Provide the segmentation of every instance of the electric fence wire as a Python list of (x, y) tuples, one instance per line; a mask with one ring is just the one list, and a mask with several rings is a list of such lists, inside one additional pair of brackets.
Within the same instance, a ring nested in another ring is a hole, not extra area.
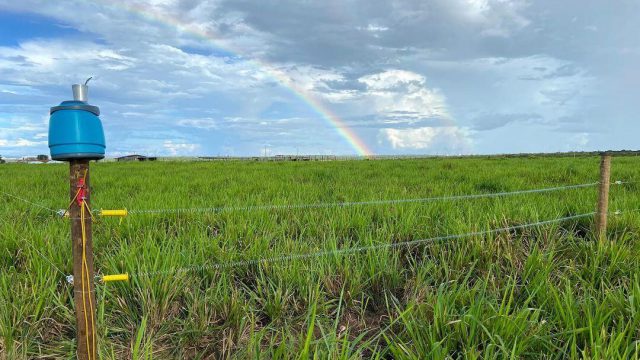
[(335, 255), (342, 255), (374, 250), (404, 247), (420, 244), (440, 242), (475, 236), (495, 234), (556, 223), (569, 220), (573, 220), (593, 216), (597, 212), (591, 212), (582, 214), (525, 224), (482, 231), (478, 231), (460, 234), (448, 235), (422, 239), (393, 243), (389, 243), (320, 251), (308, 253), (293, 254), (266, 258), (261, 258), (220, 263), (216, 263), (154, 271), (131, 273), (131, 277), (149, 277), (201, 271), (223, 269), (278, 262), (283, 262)]
[(66, 278), (67, 276), (59, 267), (55, 265), (53, 261), (52, 261), (38, 250), (37, 248), (28, 241), (23, 242), (25, 243), (30, 247), (43, 259), (47, 262), (56, 270)]
[[(204, 212), (216, 212), (269, 210), (286, 209), (299, 209), (322, 208), (374, 205), (376, 205), (442, 201), (451, 201), (469, 199), (490, 198), (522, 194), (539, 193), (576, 189), (597, 186), (599, 182), (543, 188), (492, 193), (459, 195), (419, 198), (362, 201), (352, 202), (317, 203), (309, 204), (289, 204), (275, 205), (271, 204), (263, 205), (237, 206), (204, 207), (200, 208), (179, 208), (128, 210), (128, 214), (150, 214), (173, 213)], [(11, 193), (0, 191), (1, 194), (57, 214), (62, 217), (66, 214), (66, 210), (62, 209), (56, 210), (31, 201)], [(611, 182), (611, 185), (620, 185), (634, 183), (638, 181), (619, 181)]]
[[(137, 209), (128, 210), (128, 214), (150, 214), (173, 213), (204, 212), (211, 212), (248, 211), (263, 210), (296, 209), (325, 208), (370, 205), (394, 204), (424, 202), (463, 200), (467, 199), (490, 198), (522, 194), (541, 193), (590, 187), (598, 185), (598, 181), (593, 183), (579, 184), (545, 188), (481, 194), (458, 195), (434, 197), (384, 200), (377, 200), (350, 202), (318, 203), (306, 204), (259, 205), (241, 206), (205, 207), (199, 208), (175, 208), (135, 210)], [(612, 184), (623, 184), (624, 182), (618, 181)]]
[[(351, 248), (332, 250), (303, 254), (295, 254), (269, 258), (265, 258), (178, 268), (168, 270), (136, 273), (131, 275), (141, 277), (183, 272), (192, 272), (205, 270), (244, 266), (261, 263), (280, 262), (332, 255), (348, 254), (370, 250), (408, 246), (417, 244), (449, 240), (482, 235), (486, 235), (532, 227), (574, 219), (592, 216), (596, 213), (592, 212), (562, 218), (515, 226), (484, 231), (422, 239), (396, 243), (373, 245)], [(177, 209), (133, 210), (129, 213), (186, 212), (184, 211), (230, 211), (253, 210), (282, 209), (309, 208), (334, 207), (360, 205), (369, 205), (420, 202), (471, 199), (487, 197), (495, 197), (531, 193), (538, 193), (570, 189), (583, 188), (598, 185), (599, 182), (547, 188), (483, 194), (460, 195), (411, 199), (365, 201), (357, 202), (324, 203), (291, 205), (264, 205), (236, 207), (193, 208)], [(58, 214), (60, 210), (55, 210), (10, 193), (0, 191), (0, 194), (16, 199), (34, 206)], [(65, 276), (63, 271), (31, 244), (26, 242), (34, 251), (60, 273)], [(616, 185), (635, 183), (636, 181), (618, 181), (610, 183)], [(640, 209), (634, 209), (627, 212), (636, 212)], [(615, 215), (619, 215), (622, 211), (616, 211)]]
[(55, 213), (59, 212), (58, 211), (47, 207), (40, 204), (35, 203), (27, 199), (20, 197), (16, 195), (12, 194), (2, 191), (0, 191), (0, 193), (4, 195), (21, 201), (32, 205), (49, 211)]

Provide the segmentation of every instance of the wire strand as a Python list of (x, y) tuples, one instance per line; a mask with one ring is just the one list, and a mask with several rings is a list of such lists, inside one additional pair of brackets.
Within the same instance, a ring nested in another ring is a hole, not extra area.
[(129, 214), (149, 214), (172, 213), (199, 212), (217, 212), (240, 211), (268, 210), (281, 209), (298, 209), (319, 208), (342, 207), (350, 206), (373, 205), (423, 202), (442, 201), (498, 197), (521, 194), (540, 193), (590, 187), (598, 185), (598, 182), (590, 183), (546, 188), (482, 194), (459, 195), (435, 197), (388, 200), (377, 200), (353, 202), (320, 203), (306, 204), (261, 205), (243, 206), (228, 206), (218, 207), (159, 209), (133, 210), (129, 210)]
[[(594, 186), (599, 184), (599, 182), (555, 187), (507, 192), (447, 196), (409, 199), (376, 200), (355, 202), (338, 202), (330, 203), (267, 205), (239, 206), (206, 207), (200, 208), (180, 208), (129, 210), (128, 214), (149, 214), (170, 213), (193, 212), (211, 212), (240, 211), (284, 209), (321, 208), (366, 205), (375, 205), (405, 203), (456, 200), (498, 197), (512, 195), (532, 193), (540, 193), (570, 189), (584, 188)], [(56, 210), (34, 202), (11, 193), (0, 191), (0, 194), (22, 201), (29, 204), (57, 214), (64, 215), (67, 210)], [(622, 181), (619, 180), (611, 182), (611, 185), (619, 185), (635, 183), (639, 181)]]
[(48, 258), (41, 253), (37, 248), (28, 241), (23, 242), (25, 243), (30, 247), (43, 259), (47, 262), (56, 270), (64, 276), (62, 277), (66, 277), (66, 274)]
[(592, 216), (597, 212), (591, 212), (582, 214), (564, 217), (550, 220), (483, 231), (478, 231), (461, 234), (450, 235), (393, 243), (372, 245), (332, 250), (328, 250), (309, 253), (287, 255), (268, 258), (262, 258), (221, 263), (208, 264), (196, 266), (176, 268), (166, 270), (132, 273), (131, 277), (147, 277), (210, 270), (238, 267), (264, 263), (282, 262), (334, 255), (341, 255), (373, 250), (402, 247), (426, 243), (430, 243), (451, 240), (482, 235), (487, 235), (534, 227)]
[(3, 191), (0, 191), (3, 195), (19, 200), (37, 207), (56, 213), (58, 211), (53, 209), (47, 207), (40, 204), (35, 203), (26, 199), (13, 194), (8, 193)]

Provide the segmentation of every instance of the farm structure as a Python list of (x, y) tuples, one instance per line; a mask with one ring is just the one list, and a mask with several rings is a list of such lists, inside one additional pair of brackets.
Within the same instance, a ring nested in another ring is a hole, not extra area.
[(157, 157), (151, 157), (135, 154), (131, 154), (133, 155), (129, 155), (118, 157), (116, 157), (116, 161), (119, 162), (143, 161), (153, 161), (157, 160)]
[(40, 154), (42, 155), (32, 156), (28, 156), (20, 158), (17, 162), (28, 163), (46, 163), (50, 161), (50, 160), (49, 156), (45, 154)]

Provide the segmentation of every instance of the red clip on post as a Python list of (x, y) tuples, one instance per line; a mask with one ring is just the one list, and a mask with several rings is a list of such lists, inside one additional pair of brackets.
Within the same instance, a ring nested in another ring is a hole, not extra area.
[(76, 202), (77, 202), (79, 206), (82, 206), (83, 201), (87, 200), (86, 199), (86, 190), (85, 185), (84, 178), (80, 178), (79, 180), (78, 178), (78, 186), (77, 184), (78, 189), (78, 193), (76, 198)]

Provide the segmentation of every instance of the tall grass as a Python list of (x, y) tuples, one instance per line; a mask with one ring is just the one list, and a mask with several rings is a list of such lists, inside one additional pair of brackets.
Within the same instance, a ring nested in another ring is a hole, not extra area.
[[(637, 358), (640, 345), (640, 265), (639, 212), (625, 212), (611, 217), (607, 241), (594, 240), (590, 218), (507, 232), (402, 248), (386, 248), (353, 254), (153, 276), (134, 276), (130, 282), (97, 285), (99, 353), (103, 359), (312, 358)], [(151, 214), (135, 214), (122, 221), (101, 217), (94, 226), (95, 269), (101, 273), (137, 273), (367, 245), (383, 244), (511, 226), (595, 211), (596, 187), (556, 192), (474, 200), (307, 209)], [(92, 163), (92, 207), (141, 209), (259, 205), (378, 200), (508, 191), (593, 182), (598, 180), (598, 158), (439, 159), (292, 163), (234, 162), (206, 163)], [(75, 322), (71, 288), (38, 250), (65, 273), (72, 271), (68, 221), (17, 200), (3, 196), (0, 215), (0, 358), (72, 358), (75, 350)], [(8, 164), (0, 166), (0, 189), (55, 209), (65, 207), (68, 198), (67, 165), (40, 166)], [(637, 183), (612, 187), (610, 210), (640, 209)], [(612, 180), (640, 179), (639, 160), (623, 157), (614, 159)]]

